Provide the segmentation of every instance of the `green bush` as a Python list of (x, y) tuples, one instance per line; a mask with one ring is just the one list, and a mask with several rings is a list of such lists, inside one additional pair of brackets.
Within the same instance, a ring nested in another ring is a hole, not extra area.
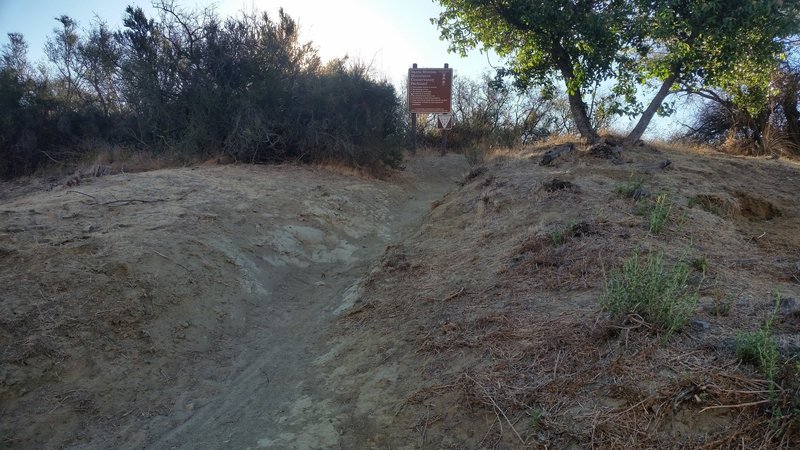
[(644, 178), (634, 178), (630, 180), (616, 185), (614, 191), (620, 196), (626, 198), (632, 198), (635, 191), (643, 186), (644, 182)]
[(651, 233), (658, 234), (662, 231), (668, 220), (673, 206), (669, 199), (667, 194), (660, 194), (656, 199), (654, 206), (650, 213), (649, 230)]
[(613, 271), (606, 277), (604, 294), (601, 300), (601, 305), (614, 316), (637, 314), (647, 321), (658, 326), (668, 336), (677, 331), (687, 323), (693, 313), (699, 298), (697, 289), (687, 286), (687, 280), (692, 270), (690, 266), (681, 261), (669, 267), (665, 265), (662, 253), (651, 253), (643, 260), (638, 252), (623, 263), (621, 268)]
[(772, 324), (776, 315), (781, 302), (781, 297), (779, 293), (775, 293), (775, 307), (764, 323), (764, 326), (753, 332), (738, 334), (736, 342), (736, 351), (737, 355), (743, 362), (752, 364), (762, 371), (770, 382), (774, 382), (778, 368), (778, 358), (779, 354), (776, 342), (772, 332)]
[(405, 134), (400, 102), (393, 85), (372, 75), (367, 66), (338, 59), (324, 65), (312, 44), (300, 42), (298, 24), (281, 10), (275, 17), (253, 13), (223, 20), (214, 15), (184, 11), (171, 2), (156, 4), (157, 17), (149, 18), (140, 7), (127, 7), (122, 28), (114, 32), (99, 22), (84, 29), (66, 15), (55, 19), (60, 23), (46, 49), (52, 70), (35, 72), (26, 61), (27, 45), (21, 35), (12, 33), (0, 52), (0, 179), (30, 173), (49, 161), (80, 157), (76, 144), (87, 139), (140, 147), (156, 154), (169, 151), (192, 155), (228, 154), (245, 162), (302, 161), (333, 161), (361, 167), (396, 165), (400, 160), (400, 147)]

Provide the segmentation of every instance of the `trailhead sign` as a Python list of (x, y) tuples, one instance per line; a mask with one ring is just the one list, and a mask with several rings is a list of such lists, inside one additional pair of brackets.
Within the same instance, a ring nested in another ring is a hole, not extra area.
[(410, 68), (408, 75), (408, 99), (409, 109), (411, 113), (451, 113), (451, 104), (453, 69), (449, 68)]

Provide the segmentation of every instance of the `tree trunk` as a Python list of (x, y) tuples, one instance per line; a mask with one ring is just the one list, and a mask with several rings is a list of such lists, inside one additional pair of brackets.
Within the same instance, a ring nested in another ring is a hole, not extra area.
[(667, 78), (663, 82), (659, 90), (647, 108), (643, 113), (636, 125), (625, 139), (623, 144), (630, 145), (635, 144), (642, 136), (658, 109), (661, 105), (666, 97), (670, 92), (670, 90), (678, 76), (678, 70), (672, 70)]
[(568, 94), (568, 98), (571, 112), (577, 128), (583, 138), (586, 139), (589, 144), (594, 144), (600, 139), (595, 129), (591, 126), (591, 121), (588, 115), (586, 105), (583, 101), (580, 91), (579, 91), (574, 94)]
[(575, 76), (571, 60), (568, 54), (560, 43), (556, 39), (553, 43), (551, 54), (558, 68), (561, 73), (567, 88), (568, 98), (571, 113), (580, 134), (588, 143), (593, 144), (600, 140), (596, 131), (592, 126), (591, 121), (588, 115), (586, 105), (582, 99), (582, 92), (578, 86), (570, 93), (570, 85)]

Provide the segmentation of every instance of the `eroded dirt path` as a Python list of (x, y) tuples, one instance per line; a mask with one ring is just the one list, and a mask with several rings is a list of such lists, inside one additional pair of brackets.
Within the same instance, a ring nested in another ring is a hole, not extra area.
[[(152, 443), (157, 448), (336, 448), (350, 405), (334, 401), (333, 395), (316, 384), (321, 370), (315, 362), (324, 359), (331, 346), (322, 340), (334, 318), (347, 311), (358, 298), (362, 280), (378, 262), (386, 247), (417, 231), (431, 205), (454, 187), (465, 167), (462, 158), (454, 156), (446, 158), (427, 158), (410, 161), (405, 174), (396, 186), (352, 185), (335, 194), (323, 186), (320, 196), (341, 196), (342, 218), (345, 235), (330, 255), (318, 254), (313, 246), (327, 239), (305, 221), (288, 225), (284, 228), (311, 252), (310, 262), (286, 253), (277, 256), (286, 264), (270, 260), (254, 262), (260, 272), (269, 278), (268, 306), (260, 308), (243, 341), (248, 347), (235, 359), (236, 375), (229, 380), (220, 395), (180, 425)], [(361, 391), (345, 382), (340, 387), (350, 389), (349, 397), (358, 400)], [(309, 213), (313, 214), (318, 205), (306, 201)], [(301, 218), (308, 212), (302, 211), (296, 216)], [(327, 231), (336, 232), (337, 224)]]
[[(391, 244), (416, 231), (434, 202), (454, 187), (466, 167), (462, 156), (417, 158), (408, 162), (406, 170), (383, 182), (323, 169), (233, 166), (160, 171), (98, 178), (80, 186), (18, 196), (0, 204), (0, 268), (2, 372), (0, 378), (3, 421), (0, 438), (3, 447), (43, 446), (141, 448), (336, 448), (350, 407), (316, 382), (325, 375), (317, 362), (332, 350), (324, 338), (334, 320), (357, 301), (361, 282)], [(343, 382), (342, 387), (355, 402), (361, 389)]]

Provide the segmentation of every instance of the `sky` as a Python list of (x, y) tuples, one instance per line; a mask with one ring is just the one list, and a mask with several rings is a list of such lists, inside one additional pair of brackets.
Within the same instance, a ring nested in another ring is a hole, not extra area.
[[(438, 29), (428, 20), (437, 16), (441, 8), (431, 0), (406, 0), (400, 1), (378, 0), (220, 0), (213, 2), (202, 0), (181, 0), (179, 4), (188, 10), (213, 5), (221, 17), (235, 15), (243, 10), (265, 11), (274, 16), (280, 7), (298, 22), (303, 41), (313, 41), (324, 60), (344, 56), (371, 64), (376, 73), (398, 85), (403, 81), (411, 64), (416, 63), (421, 67), (441, 67), (447, 62), (458, 73), (477, 79), (483, 72), (491, 69), (486, 55), (476, 51), (465, 59), (447, 52), (447, 43), (440, 40)], [(97, 16), (107, 22), (111, 29), (120, 29), (126, 5), (133, 4), (155, 15), (150, 1), (122, 0), (0, 0), (0, 42), (6, 44), (8, 32), (21, 32), (29, 45), (29, 59), (35, 63), (44, 57), (43, 48), (57, 23), (53, 18), (66, 14), (77, 21), (80, 27), (88, 27)], [(490, 63), (498, 65), (496, 55)]]
[[(477, 79), (485, 72), (493, 72), (492, 66), (500, 66), (501, 60), (495, 55), (474, 51), (466, 58), (447, 52), (448, 44), (439, 39), (439, 31), (429, 20), (439, 15), (441, 7), (432, 0), (216, 0), (178, 0), (179, 5), (189, 10), (213, 6), (220, 17), (235, 15), (242, 11), (265, 11), (275, 17), (280, 6), (299, 24), (303, 41), (312, 41), (324, 60), (345, 56), (370, 64), (376, 75), (389, 80), (400, 90), (411, 64), (417, 63), (419, 67), (442, 67), (447, 62), (457, 75)], [(139, 6), (152, 16), (156, 14), (149, 1), (130, 0), (0, 0), (0, 45), (7, 43), (7, 32), (21, 32), (29, 45), (29, 59), (33, 64), (44, 59), (44, 46), (56, 25), (55, 16), (67, 15), (77, 21), (80, 27), (88, 28), (93, 20), (100, 17), (113, 30), (121, 28), (124, 11), (127, 5)], [(678, 126), (676, 122), (657, 118), (648, 129), (647, 137), (665, 137)], [(615, 124), (617, 128), (626, 129), (632, 125), (628, 120), (622, 119)]]

